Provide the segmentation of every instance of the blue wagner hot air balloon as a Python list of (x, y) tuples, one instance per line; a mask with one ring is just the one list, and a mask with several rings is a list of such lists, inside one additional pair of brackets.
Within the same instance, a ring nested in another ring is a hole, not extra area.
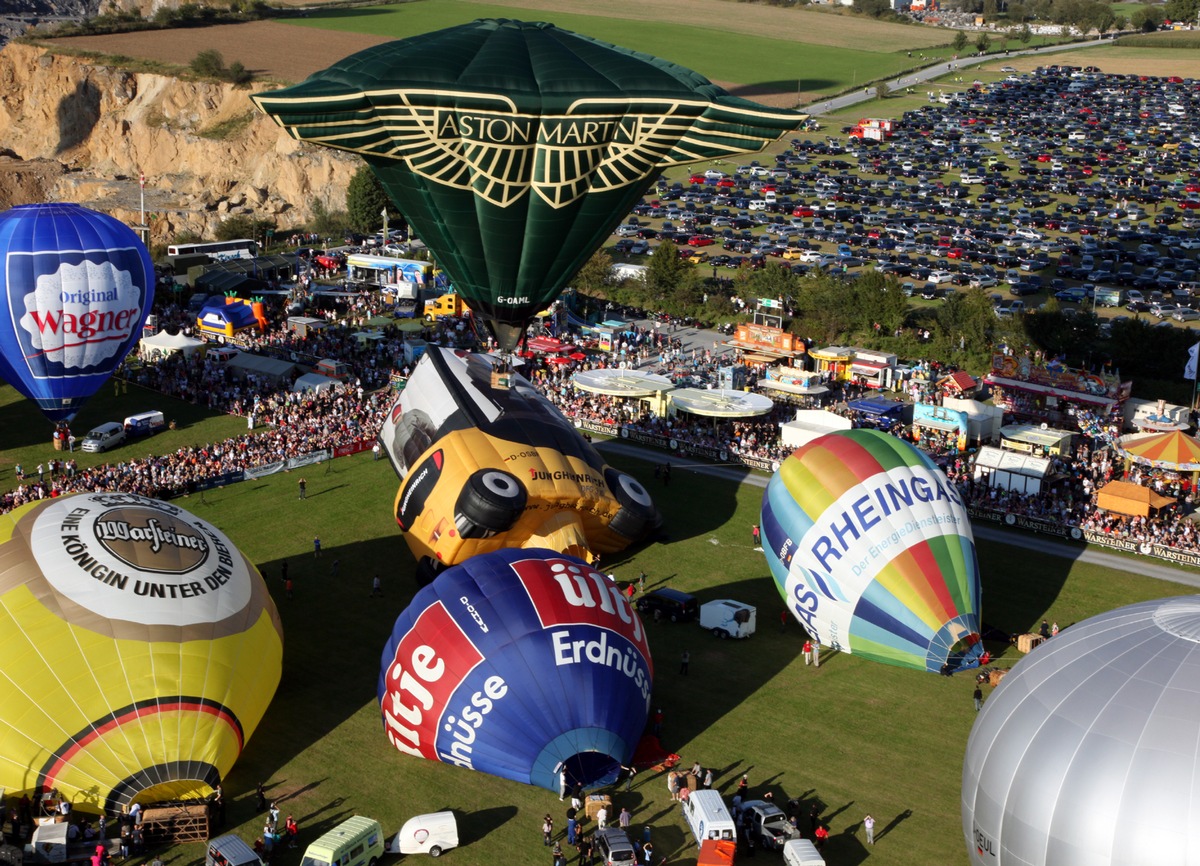
[(145, 247), (130, 228), (113, 218), (72, 203), (21, 205), (0, 214), (0, 252), (5, 260), (0, 285), (7, 308), (0, 316), (0, 376), (37, 404), (46, 417), (54, 421), (70, 420), (119, 365), (141, 334), (141, 329), (152, 304), (155, 276), (152, 262)]
[(579, 559), (547, 551), (507, 549), (477, 556), (444, 572), (418, 593), (398, 619), (383, 655), (378, 690), (387, 738), (402, 752), (558, 791), (563, 776), (586, 787), (614, 779), (620, 764), (630, 761), (646, 722), (652, 686), (652, 663), (641, 620), (614, 583)]

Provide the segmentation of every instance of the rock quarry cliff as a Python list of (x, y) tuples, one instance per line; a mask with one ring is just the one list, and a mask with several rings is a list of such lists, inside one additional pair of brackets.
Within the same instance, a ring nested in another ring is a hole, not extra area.
[(274, 220), (280, 229), (304, 224), (317, 202), (332, 210), (343, 209), (348, 181), (361, 162), (355, 157), (297, 142), (251, 105), (249, 90), (222, 83), (187, 81), (159, 74), (139, 73), (74, 57), (56, 55), (36, 46), (12, 43), (0, 50), (0, 208), (53, 200), (78, 202), (136, 225), (139, 218), (139, 174), (146, 176), (145, 201), (153, 243), (164, 242), (179, 232), (192, 231), (210, 237), (221, 221), (236, 213)]

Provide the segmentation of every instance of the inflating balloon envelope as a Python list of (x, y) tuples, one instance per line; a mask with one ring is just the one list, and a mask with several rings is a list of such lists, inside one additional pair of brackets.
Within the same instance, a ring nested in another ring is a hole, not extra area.
[(130, 803), (203, 797), (229, 772), (265, 712), (281, 676), (282, 633), (277, 611), (257, 570), (218, 528), (171, 504), (131, 494), (72, 494), (27, 505), (0, 517), (0, 695), (0, 787), (9, 793), (56, 789), (78, 809), (114, 813)]
[(148, 251), (130, 228), (115, 219), (72, 203), (21, 205), (0, 214), (0, 252), (5, 257), (0, 279), (0, 295), (7, 304), (0, 318), (0, 376), (33, 401), (51, 421), (69, 421), (118, 366), (141, 335), (142, 327), (153, 301), (155, 273)]
[(762, 546), (777, 587), (794, 616), (821, 644), (890, 664), (935, 672), (950, 672), (978, 665), (983, 649), (979, 633), (981, 588), (972, 530), (960, 493), (928, 456), (902, 440), (871, 430), (862, 429), (829, 434), (810, 442), (788, 457), (768, 484), (762, 503)]
[(392, 744), (404, 753), (558, 791), (563, 772), (568, 781), (588, 787), (614, 780), (622, 763), (627, 765), (643, 732), (649, 710), (653, 671), (646, 636), (639, 617), (614, 583), (578, 559), (540, 550), (506, 550), (479, 556), (446, 571), (419, 592), (398, 619), (382, 656), (378, 690), (385, 732)]
[(382, 426), (379, 439), (401, 481), (395, 502), (396, 519), (412, 552), (428, 566), (453, 566), (475, 555), (507, 547), (547, 548), (585, 558), (620, 551), (660, 527), (661, 517), (645, 487), (631, 475), (606, 465), (598, 453), (547, 399), (495, 357), (430, 347), (417, 365)]
[(479, 21), (377, 46), (351, 56), (295, 86), (251, 97), (296, 139), (359, 153), (372, 166), (391, 198), (435, 255), (455, 287), (492, 326), (503, 349), (512, 350), (527, 323), (556, 297), (665, 167), (757, 151), (799, 123), (803, 116), (733, 97), (695, 72), (651, 56), (624, 49), (547, 24), (502, 20)]

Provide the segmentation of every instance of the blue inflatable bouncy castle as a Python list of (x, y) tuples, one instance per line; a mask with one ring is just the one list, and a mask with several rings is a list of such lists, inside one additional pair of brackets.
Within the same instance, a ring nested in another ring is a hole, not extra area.
[(631, 759), (648, 719), (653, 673), (646, 636), (639, 616), (614, 583), (579, 559), (544, 550), (506, 549), (475, 557), (445, 571), (418, 593), (398, 619), (383, 655), (378, 688), (385, 733), (400, 752), (558, 791), (563, 779), (586, 788), (611, 782)]

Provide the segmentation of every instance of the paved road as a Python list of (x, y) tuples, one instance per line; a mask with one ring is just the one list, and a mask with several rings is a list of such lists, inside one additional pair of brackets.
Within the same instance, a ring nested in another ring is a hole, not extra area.
[[(989, 541), (1008, 544), (1037, 552), (1173, 582), (1193, 587), (1200, 587), (1200, 572), (1146, 558), (1135, 558), (1114, 554), (1090, 547), (1068, 543), (1026, 532), (1005, 529), (985, 525), (973, 524), (975, 536)], [(742, 467), (722, 466), (705, 463), (684, 463), (672, 461), (672, 468), (675, 473), (690, 471), (761, 488), (766, 486), (769, 477)], [(662, 462), (663, 452), (615, 440), (595, 442), (600, 451), (653, 462)]]
[[(934, 79), (986, 63), (1007, 62), (1017, 57), (1042, 55), (1114, 44), (1112, 39), (1098, 39), (1088, 41), (1013, 51), (1006, 55), (991, 54), (968, 56), (927, 67), (886, 81), (891, 90), (898, 90), (908, 86), (916, 87)], [(875, 99), (875, 84), (870, 87), (827, 100), (817, 101), (801, 109), (816, 115), (839, 111), (857, 104)]]

